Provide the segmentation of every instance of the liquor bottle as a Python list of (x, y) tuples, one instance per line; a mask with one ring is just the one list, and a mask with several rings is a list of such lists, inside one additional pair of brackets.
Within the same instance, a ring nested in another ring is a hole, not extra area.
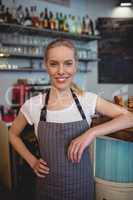
[(5, 7), (2, 3), (2, 1), (0, 1), (0, 22), (5, 22)]
[(55, 23), (55, 30), (57, 30), (58, 32), (59, 28), (59, 14), (60, 13), (56, 12)]
[(85, 33), (86, 35), (90, 35), (94, 34), (94, 31), (92, 21), (87, 14), (85, 17)]
[(86, 28), (85, 17), (82, 17), (82, 34), (86, 34)]
[(56, 25), (57, 21), (56, 23), (56, 17), (53, 13), (53, 18), (54, 30), (57, 30), (57, 23)]
[(22, 5), (19, 5), (16, 12), (16, 16), (17, 18), (18, 24), (23, 25), (24, 19), (24, 13)]
[(40, 23), (39, 18), (37, 14), (37, 7), (36, 6), (32, 6), (31, 8), (31, 12), (30, 16), (31, 14), (32, 25), (36, 27), (39, 27)]
[(55, 20), (52, 12), (50, 10), (49, 15), (49, 26), (51, 30), (55, 30)]
[(63, 18), (63, 14), (61, 12), (59, 15), (59, 31), (63, 31), (64, 23)]
[(65, 15), (64, 18), (63, 22), (64, 20), (63, 24), (64, 24), (63, 30), (64, 32), (68, 32), (69, 30), (68, 22), (67, 17), (67, 15)]
[(0, 22), (3, 22), (3, 9), (2, 6), (3, 8), (2, 0), (0, 0)]
[(11, 12), (12, 14), (12, 23), (17, 24), (18, 23), (17, 20), (17, 16), (16, 12), (17, 8), (16, 10), (16, 4), (15, 0), (12, 0)]
[(29, 10), (26, 6), (25, 11), (25, 13), (23, 25), (28, 26), (32, 26), (32, 21), (30, 15)]
[(44, 21), (43, 26), (45, 29), (49, 29), (49, 23), (48, 10), (49, 9), (45, 8), (44, 13)]
[(42, 28), (43, 28), (43, 24), (44, 20), (43, 21), (44, 17), (44, 13), (42, 11), (40, 14), (40, 20), (39, 18), (40, 23), (39, 24), (41, 25), (38, 25)]
[(81, 34), (82, 32), (82, 25), (80, 16), (78, 16), (77, 19), (77, 34)]
[(11, 23), (12, 21), (12, 16), (10, 12), (9, 13), (9, 8), (7, 6), (5, 14), (5, 20), (4, 18), (5, 23)]
[(73, 25), (72, 16), (69, 14), (67, 22), (68, 24), (68, 28), (69, 32), (73, 32)]
[(76, 33), (76, 25), (75, 16), (72, 16), (72, 20), (71, 29), (71, 33)]
[(90, 25), (91, 31), (91, 35), (94, 35), (95, 34), (93, 22), (90, 18)]
[(76, 35), (78, 33), (77, 28), (78, 30), (78, 21), (76, 16), (73, 16), (73, 20), (74, 32)]

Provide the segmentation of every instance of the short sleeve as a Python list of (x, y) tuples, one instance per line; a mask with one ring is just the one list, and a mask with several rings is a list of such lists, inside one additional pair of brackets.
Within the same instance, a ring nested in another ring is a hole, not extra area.
[(86, 106), (88, 109), (86, 110), (89, 110), (90, 115), (93, 116), (94, 115), (96, 111), (96, 107), (97, 99), (98, 95), (94, 93), (90, 92), (86, 92)]
[(31, 100), (30, 99), (28, 100), (21, 106), (20, 110), (25, 117), (29, 124), (31, 125), (35, 122), (33, 122), (32, 113), (32, 108), (33, 106), (31, 104)]

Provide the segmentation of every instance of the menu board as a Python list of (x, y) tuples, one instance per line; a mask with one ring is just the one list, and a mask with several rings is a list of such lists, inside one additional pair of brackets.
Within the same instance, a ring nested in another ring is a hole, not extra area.
[(133, 83), (133, 36), (132, 38), (133, 32), (133, 19), (122, 19), (100, 18), (100, 26), (97, 21), (97, 27), (100, 33), (101, 37), (101, 38), (98, 43), (99, 56), (100, 60), (98, 66), (98, 82), (101, 83), (124, 83), (128, 84)]

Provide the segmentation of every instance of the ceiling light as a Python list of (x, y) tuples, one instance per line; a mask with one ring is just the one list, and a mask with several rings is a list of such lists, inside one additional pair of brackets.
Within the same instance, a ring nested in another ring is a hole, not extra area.
[(121, 0), (119, 5), (122, 7), (131, 7), (132, 5), (132, 1), (130, 0)]

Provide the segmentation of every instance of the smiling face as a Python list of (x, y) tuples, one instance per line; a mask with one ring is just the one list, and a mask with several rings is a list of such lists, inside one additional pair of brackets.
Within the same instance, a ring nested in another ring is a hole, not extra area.
[(61, 46), (56, 46), (48, 50), (46, 63), (47, 71), (50, 77), (52, 86), (59, 90), (67, 90), (70, 86), (73, 80), (74, 75), (76, 71), (76, 62), (74, 49), (71, 48), (63, 45), (59, 45)]

